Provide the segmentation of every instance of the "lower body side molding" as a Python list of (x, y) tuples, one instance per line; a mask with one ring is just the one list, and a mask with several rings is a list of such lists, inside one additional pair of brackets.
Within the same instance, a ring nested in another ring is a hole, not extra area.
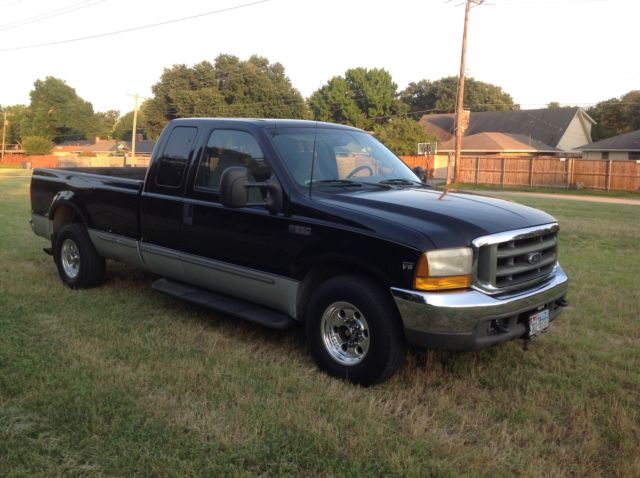
[(163, 278), (154, 281), (151, 287), (155, 290), (208, 308), (250, 321), (271, 329), (283, 330), (295, 325), (297, 321), (283, 313), (225, 295), (220, 294), (170, 279)]

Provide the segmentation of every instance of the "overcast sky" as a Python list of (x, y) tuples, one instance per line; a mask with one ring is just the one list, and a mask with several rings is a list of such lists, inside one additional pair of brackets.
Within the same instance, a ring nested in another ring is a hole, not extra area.
[[(463, 0), (264, 0), (184, 0), (178, 1), (126, 0), (0, 0), (0, 105), (29, 104), (29, 93), (35, 80), (51, 76), (62, 78), (98, 111), (117, 109), (123, 114), (133, 108), (133, 92), (150, 97), (152, 85), (157, 82), (164, 68), (179, 63), (190, 65), (226, 53), (246, 59), (254, 53), (283, 64), (292, 83), (306, 97), (332, 77), (352, 67), (386, 68), (402, 90), (411, 81), (432, 80), (458, 73), (464, 11)], [(524, 108), (542, 107), (552, 100), (567, 104), (587, 105), (640, 88), (640, 62), (638, 58), (640, 4), (639, 0), (486, 0), (488, 4), (471, 10), (467, 59), (467, 75), (501, 86)], [(22, 47), (57, 42), (134, 28), (243, 5), (248, 6), (175, 23), (92, 39), (31, 48)]]

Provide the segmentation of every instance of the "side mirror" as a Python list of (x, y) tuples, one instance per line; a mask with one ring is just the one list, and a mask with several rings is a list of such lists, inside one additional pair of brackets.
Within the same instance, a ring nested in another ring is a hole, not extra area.
[[(264, 206), (272, 213), (276, 213), (280, 211), (282, 207), (283, 196), (281, 187), (278, 181), (273, 177), (263, 182), (251, 182), (248, 177), (248, 170), (244, 167), (229, 167), (222, 173), (220, 185), (220, 199), (224, 207), (235, 208), (240, 208), (248, 206)], [(249, 202), (249, 188), (258, 188), (262, 191), (266, 191), (266, 196), (263, 201), (253, 202)]]
[(422, 183), (426, 183), (427, 179), (427, 174), (425, 170), (425, 169), (420, 166), (416, 166), (413, 170), (414, 174), (416, 174)]

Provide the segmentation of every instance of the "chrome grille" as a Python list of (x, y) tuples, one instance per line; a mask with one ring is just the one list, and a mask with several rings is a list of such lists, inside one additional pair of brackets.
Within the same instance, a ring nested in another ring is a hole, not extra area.
[(550, 224), (549, 225), (506, 232), (478, 238), (473, 243), (476, 250), (476, 258), (477, 262), (475, 282), (477, 286), (490, 292), (505, 292), (532, 286), (545, 280), (553, 271), (557, 263), (557, 244), (558, 224)]

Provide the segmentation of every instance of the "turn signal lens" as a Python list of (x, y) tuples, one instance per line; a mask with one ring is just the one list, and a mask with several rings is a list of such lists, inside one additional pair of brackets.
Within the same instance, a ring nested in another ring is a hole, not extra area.
[(432, 291), (439, 290), (461, 289), (470, 287), (472, 283), (472, 272), (473, 254), (471, 248), (462, 248), (446, 249), (430, 251), (422, 255), (418, 263), (414, 283), (415, 289)]
[(464, 275), (462, 276), (439, 277), (429, 278), (424, 278), (416, 277), (415, 282), (415, 288), (421, 290), (426, 290), (431, 291), (438, 290), (461, 289), (471, 287), (472, 279), (471, 275)]

